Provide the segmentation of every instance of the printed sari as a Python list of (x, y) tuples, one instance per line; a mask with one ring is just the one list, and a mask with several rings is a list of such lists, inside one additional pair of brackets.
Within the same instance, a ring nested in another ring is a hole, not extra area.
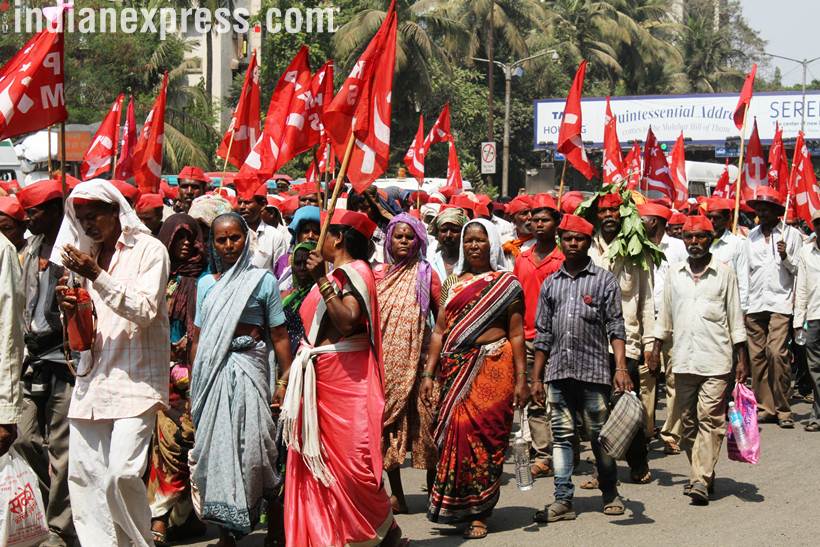
[(444, 287), (449, 286), (445, 307), (447, 330), (439, 366), (439, 380), (441, 384), (441, 399), (434, 438), (439, 451), (439, 459), (428, 509), (428, 519), (434, 522), (454, 523), (487, 518), (498, 501), (501, 475), (513, 419), (514, 372), (511, 343), (505, 338), (479, 347), (475, 342), (493, 323), (506, 314), (509, 307), (523, 292), (518, 280), (509, 272), (490, 272), (459, 283), (452, 275)]
[(301, 315), (307, 335), (291, 367), (287, 394), (283, 403), (281, 422), (284, 437), (289, 446), (285, 485), (285, 527), (287, 544), (297, 546), (378, 545), (394, 524), (389, 498), (383, 486), (381, 440), (384, 397), (380, 324), (375, 280), (369, 266), (364, 261), (355, 261), (334, 270), (329, 276), (331, 283), (345, 292), (356, 294), (363, 306), (367, 333), (344, 339), (336, 344), (316, 347), (319, 330), (327, 309), (317, 286), (313, 288), (302, 304)]

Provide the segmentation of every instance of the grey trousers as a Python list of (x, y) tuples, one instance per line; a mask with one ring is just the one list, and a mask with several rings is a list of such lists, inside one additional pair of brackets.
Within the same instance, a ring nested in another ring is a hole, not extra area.
[(814, 400), (810, 422), (813, 423), (820, 423), (820, 320), (813, 320), (808, 322), (807, 337), (807, 341), (805, 347), (807, 362), (808, 373), (811, 380), (814, 396)]
[(15, 446), (37, 475), (46, 508), (46, 518), (50, 530), (60, 536), (68, 545), (76, 541), (68, 490), (68, 464), (69, 422), (67, 416), (72, 394), (72, 385), (52, 374), (50, 381), (50, 390), (47, 396), (33, 397), (24, 390), (22, 412), (17, 425), (18, 435)]
[[(535, 453), (535, 461), (539, 463), (549, 463), (552, 459), (552, 436), (550, 418), (547, 408), (542, 405), (531, 400), (527, 407), (527, 420), (530, 432), (532, 449)], [(534, 345), (532, 341), (525, 341), (528, 375), (529, 379), (534, 359)]]

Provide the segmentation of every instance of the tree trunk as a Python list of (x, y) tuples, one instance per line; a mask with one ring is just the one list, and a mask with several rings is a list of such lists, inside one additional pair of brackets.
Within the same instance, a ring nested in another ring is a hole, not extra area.
[(209, 102), (213, 101), (212, 91), (213, 85), (213, 35), (208, 31), (205, 35), (206, 55), (205, 89)]

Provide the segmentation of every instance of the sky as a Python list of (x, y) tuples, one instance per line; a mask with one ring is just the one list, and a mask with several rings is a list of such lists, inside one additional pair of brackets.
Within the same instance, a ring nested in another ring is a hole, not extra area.
[[(820, 18), (820, 0), (740, 0), (744, 16), (751, 27), (759, 31), (761, 37), (767, 41), (766, 52), (798, 59), (820, 57), (820, 41), (816, 40)], [(780, 67), (784, 85), (791, 85), (800, 83), (802, 79), (802, 69), (799, 64), (781, 59), (771, 58), (765, 75), (768, 79), (773, 73), (775, 67)], [(807, 82), (820, 78), (820, 59), (808, 67)]]

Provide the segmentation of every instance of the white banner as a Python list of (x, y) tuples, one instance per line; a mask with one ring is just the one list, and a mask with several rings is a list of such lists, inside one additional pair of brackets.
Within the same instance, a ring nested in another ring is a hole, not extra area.
[[(644, 141), (650, 124), (659, 142), (674, 143), (681, 131), (691, 144), (723, 145), (727, 137), (737, 137), (741, 134), (734, 124), (732, 117), (739, 94), (700, 94), (694, 95), (640, 96), (611, 97), (611, 108), (617, 119), (618, 136), (622, 146), (626, 148), (632, 140)], [(761, 142), (768, 145), (774, 135), (776, 121), (784, 130), (784, 138), (795, 137), (800, 129), (803, 106), (802, 94), (798, 92), (760, 92), (753, 95), (748, 115), (746, 138), (750, 135), (752, 124), (756, 116)], [(534, 109), (534, 148), (542, 148), (557, 141), (565, 99), (535, 100)], [(602, 146), (606, 98), (582, 98), (583, 141)], [(805, 106), (805, 134), (807, 139), (820, 138), (820, 90), (806, 91)]]

